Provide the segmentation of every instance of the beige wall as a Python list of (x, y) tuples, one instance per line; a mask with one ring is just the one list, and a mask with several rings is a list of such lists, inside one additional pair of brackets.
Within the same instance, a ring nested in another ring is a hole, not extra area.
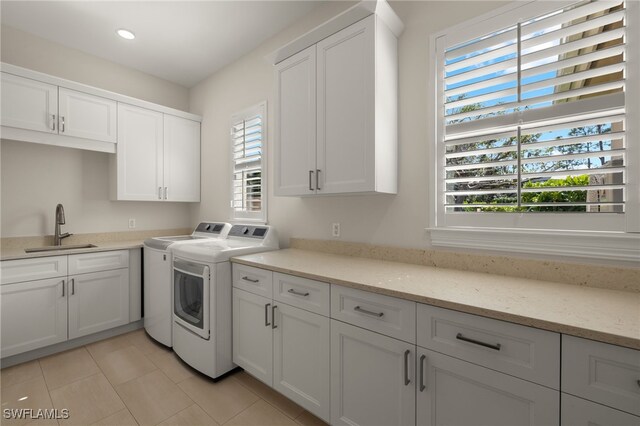
[[(407, 27), (399, 40), (399, 190), (397, 195), (334, 196), (311, 198), (273, 198), (273, 170), (268, 170), (268, 222), (278, 228), (282, 244), (287, 244), (289, 237), (331, 239), (331, 222), (341, 222), (341, 240), (410, 247), (423, 247), (429, 243), (424, 229), (428, 226), (428, 200), (427, 189), (429, 182), (428, 134), (426, 125), (427, 107), (428, 43), (430, 34), (503, 5), (503, 2), (455, 2), (449, 1), (399, 2), (393, 1), (392, 5)], [(229, 218), (229, 118), (234, 112), (266, 99), (268, 103), (269, 147), (273, 145), (273, 111), (275, 96), (273, 68), (263, 57), (349, 6), (349, 3), (331, 2), (266, 42), (257, 49), (191, 89), (190, 94), (191, 111), (203, 115), (203, 202), (192, 210), (194, 221), (208, 217)], [(269, 165), (273, 165), (273, 150), (269, 150)]]
[(187, 88), (162, 79), (59, 44), (2, 24), (1, 30), (0, 59), (4, 62), (67, 79), (163, 105), (181, 110), (188, 110), (189, 104), (189, 93)]
[[(3, 140), (0, 144), (1, 170), (0, 211), (1, 215), (0, 230), (1, 237), (46, 235), (53, 233), (54, 211), (57, 203), (64, 203), (67, 223), (63, 230), (74, 233), (119, 231), (128, 230), (128, 218), (136, 218), (137, 230), (191, 227), (189, 205), (176, 203), (120, 202), (110, 201), (108, 196), (109, 182), (108, 164), (109, 154)], [(3, 25), (0, 58), (5, 62), (179, 109), (187, 110), (189, 91), (184, 87), (60, 45)]]

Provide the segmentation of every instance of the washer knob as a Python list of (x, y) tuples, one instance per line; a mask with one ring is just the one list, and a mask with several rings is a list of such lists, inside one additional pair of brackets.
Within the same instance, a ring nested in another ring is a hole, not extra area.
[(248, 227), (244, 227), (242, 230), (242, 234), (244, 234), (245, 235), (249, 233), (249, 229)]

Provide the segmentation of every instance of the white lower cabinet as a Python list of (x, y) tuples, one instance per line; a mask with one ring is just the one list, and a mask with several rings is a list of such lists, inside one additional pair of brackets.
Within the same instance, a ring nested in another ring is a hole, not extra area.
[(129, 272), (127, 268), (114, 270), (82, 274), (69, 277), (69, 339), (76, 338), (123, 325), (129, 323)]
[(273, 384), (273, 342), (270, 315), (271, 299), (260, 296), (239, 289), (233, 288), (233, 362), (243, 368), (253, 376), (270, 386)]
[[(328, 422), (330, 417), (330, 318), (316, 312), (329, 312), (329, 299), (328, 284), (282, 274), (275, 274), (268, 270), (233, 264), (233, 362), (250, 374), (273, 388), (318, 417)], [(276, 300), (286, 297), (290, 304)], [(300, 307), (291, 306), (299, 300)], [(274, 279), (279, 290), (274, 290)], [(322, 292), (323, 287), (328, 291)]]
[(0, 347), (2, 358), (11, 356), (127, 324), (130, 320), (130, 274), (128, 250), (112, 251), (0, 261), (0, 275), (4, 278), (0, 281), (1, 335)]
[(66, 277), (23, 282), (0, 286), (1, 316), (1, 357), (5, 357), (61, 342), (67, 340), (67, 304), (65, 284)]
[(527, 425), (559, 425), (559, 392), (555, 390), (445, 355), (425, 349), (419, 348), (417, 363), (417, 424), (427, 426), (443, 425), (474, 426), (481, 425), (504, 426)]
[(415, 345), (411, 344), (331, 319), (331, 425), (415, 425), (415, 420)]
[(635, 416), (600, 404), (589, 401), (564, 393), (561, 396), (562, 401), (561, 405), (562, 409), (561, 426), (636, 426), (640, 425), (640, 417)]
[(278, 303), (273, 316), (274, 325), (273, 332), (273, 388), (289, 398), (320, 418), (328, 420), (330, 416), (330, 350), (329, 346), (330, 336), (330, 318), (284, 304)]

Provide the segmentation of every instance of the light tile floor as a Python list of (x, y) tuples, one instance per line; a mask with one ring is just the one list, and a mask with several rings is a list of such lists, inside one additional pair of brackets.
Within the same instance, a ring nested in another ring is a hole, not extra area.
[(294, 403), (244, 372), (236, 373), (216, 382), (187, 366), (170, 350), (152, 340), (142, 329), (133, 332), (1, 370), (0, 376), (2, 408), (69, 409), (69, 419), (31, 421), (0, 418), (2, 425), (45, 424), (78, 425), (170, 425), (299, 426), (317, 426), (326, 424)]

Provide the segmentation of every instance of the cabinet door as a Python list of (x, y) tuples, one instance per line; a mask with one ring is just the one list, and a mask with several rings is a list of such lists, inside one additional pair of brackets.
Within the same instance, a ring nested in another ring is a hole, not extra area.
[(443, 425), (474, 426), (481, 425), (504, 426), (523, 425), (557, 425), (559, 421), (559, 392), (552, 389), (432, 351), (419, 348), (417, 363), (417, 425)]
[(58, 121), (59, 129), (59, 133), (64, 135), (108, 142), (116, 143), (116, 130), (117, 102), (112, 100), (64, 88), (59, 88), (59, 117)]
[(276, 107), (275, 174), (275, 196), (307, 195), (315, 193), (316, 149), (316, 47), (312, 46), (277, 64), (276, 71), (277, 102)]
[(200, 202), (200, 123), (195, 121), (165, 114), (164, 120), (164, 198), (169, 201)]
[(129, 323), (129, 278), (128, 269), (114, 270), (69, 276), (69, 339), (76, 338)]
[(126, 200), (150, 201), (163, 199), (163, 114), (153, 111), (121, 103), (118, 103), (118, 133), (117, 156), (117, 200)]
[(325, 421), (330, 421), (330, 318), (278, 302), (273, 320), (276, 327), (273, 331), (273, 388)]
[(65, 284), (65, 278), (54, 278), (0, 286), (1, 324), (1, 356), (6, 357), (67, 340), (67, 302)]
[(1, 97), (1, 124), (5, 126), (57, 134), (58, 87), (53, 85), (9, 74), (3, 72), (1, 82), (2, 86)]
[(374, 108), (375, 78), (374, 31), (375, 15), (372, 15), (323, 40), (317, 44), (318, 73), (317, 78), (318, 89), (317, 158), (317, 168), (320, 172), (318, 193), (326, 194), (371, 191), (375, 189), (375, 112)]
[(267, 298), (234, 288), (233, 293), (233, 362), (244, 369), (253, 376), (272, 387), (273, 369), (272, 363), (273, 359), (273, 348), (271, 314), (272, 300)]
[(401, 341), (331, 319), (331, 425), (415, 425), (415, 382), (414, 378), (415, 346)]
[(624, 412), (599, 404), (576, 397), (562, 392), (561, 396), (562, 404), (561, 414), (561, 426), (635, 426), (640, 425), (640, 418)]

